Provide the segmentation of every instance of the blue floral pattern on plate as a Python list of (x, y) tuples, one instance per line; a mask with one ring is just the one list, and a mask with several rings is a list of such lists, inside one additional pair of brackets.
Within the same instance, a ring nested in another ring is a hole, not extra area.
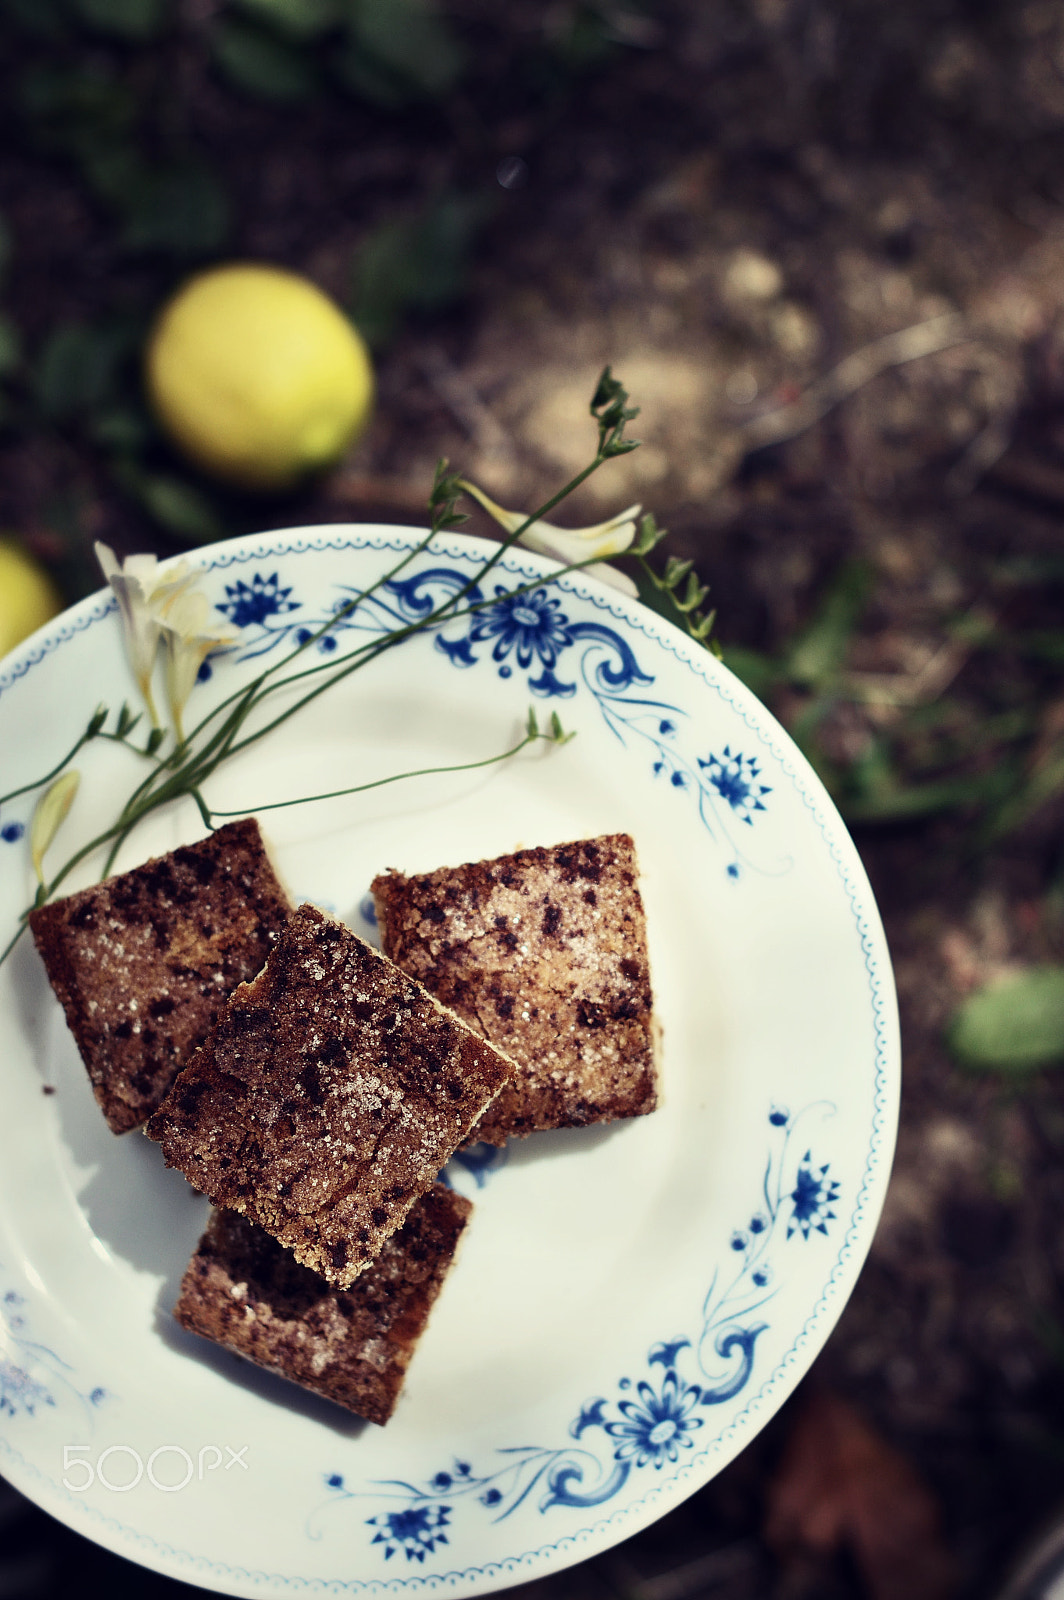
[(109, 1396), (101, 1386), (84, 1393), (71, 1379), (72, 1368), (51, 1349), (31, 1337), (27, 1319), (29, 1307), (25, 1297), (15, 1289), (7, 1289), (0, 1298), (0, 1413), (13, 1418), (19, 1416), (35, 1417), (42, 1409), (54, 1408), (64, 1399), (75, 1398), (89, 1414)]
[[(748, 917), (771, 913), (776, 888), (763, 880), (770, 850), (796, 851), (781, 897), (812, 874), (834, 950), (842, 950), (844, 994), (856, 1024), (844, 1068), (799, 1046), (777, 1065), (839, 1100), (839, 1123), (832, 1148), (818, 1131), (787, 1137), (798, 1118), (773, 1122), (770, 1197), (752, 1192), (736, 1218), (713, 1205), (705, 1304), (685, 1304), (682, 1287), (633, 1348), (619, 1336), (614, 1357), (585, 1381), (602, 1389), (582, 1406), (537, 1405), (536, 1446), (500, 1448), (494, 1429), (454, 1438), (455, 1461), (421, 1434), (421, 1385), (383, 1441), (368, 1427), (345, 1439), (299, 1415), (280, 1419), (302, 1447), (263, 1462), (253, 1529), (232, 1520), (233, 1537), (207, 1551), (196, 1534), (180, 1549), (149, 1503), (64, 1501), (47, 1442), (64, 1423), (62, 1385), (40, 1366), (0, 1345), (16, 1366), (58, 1403), (0, 1418), (5, 1472), (26, 1492), (59, 1505), (63, 1520), (167, 1573), (240, 1594), (285, 1594), (317, 1587), (353, 1595), (491, 1592), (593, 1554), (648, 1521), (669, 1497), (689, 1493), (732, 1457), (790, 1391), (853, 1283), (885, 1188), (896, 1108), (897, 1048), (889, 960), (861, 866), (822, 788), (767, 714), (725, 673), (658, 619), (581, 580), (551, 581), (536, 558), (514, 552), (497, 567), (482, 610), (509, 597), (493, 633), (456, 619), (400, 652), (399, 682), (431, 681), (429, 653), (458, 679), (467, 663), (495, 710), (504, 704), (491, 677), (534, 695), (533, 679), (562, 710), (573, 702), (582, 739), (628, 751), (616, 773), (631, 775), (641, 814), (711, 846), (692, 863), (703, 882), (721, 867), (737, 878), (749, 851), (762, 879), (739, 898), (718, 896), (714, 915), (745, 951)], [(337, 583), (407, 562), (402, 578), (414, 572), (410, 535), (402, 530), (325, 527), (242, 539), (203, 553), (207, 579), (241, 637), (229, 659), (273, 666), (301, 638), (322, 661), (353, 643), (373, 646), (409, 623), (399, 596), (383, 589), (354, 616), (343, 609), (358, 592)], [(0, 675), (0, 698), (40, 697), (47, 674), (33, 671), (48, 656), (113, 672), (114, 601), (97, 597), (76, 608)], [(448, 537), (415, 560), (466, 577), (484, 557), (481, 547)], [(605, 639), (562, 632), (577, 623), (617, 635), (644, 681), (608, 682), (597, 667), (624, 675), (624, 657)], [(251, 1400), (240, 1414), (271, 1440), (273, 1421)], [(317, 1515), (292, 1508), (293, 1468)], [(95, 1356), (69, 1375), (87, 1391), (98, 1371)], [(519, 592), (546, 591), (555, 607), (521, 606)], [(758, 1099), (782, 1088), (768, 1062), (767, 1084), (758, 1072)], [(0, 864), (13, 882), (18, 851), (0, 848)], [(685, 1336), (649, 1344), (669, 1321)], [(0, 825), (29, 819), (14, 805)], [(505, 1204), (506, 1172), (491, 1180)], [(739, 1399), (728, 1405), (722, 1394), (735, 1383)]]
[(653, 773), (669, 787), (695, 798), (701, 821), (711, 835), (731, 848), (725, 871), (734, 880), (750, 862), (730, 834), (731, 821), (753, 826), (755, 815), (764, 811), (772, 787), (762, 782), (761, 761), (725, 744), (721, 750), (691, 757), (682, 750), (679, 734), (687, 714), (674, 705), (647, 695), (655, 677), (640, 667), (633, 649), (619, 631), (600, 621), (572, 621), (558, 592), (548, 584), (493, 585), (491, 597), (457, 568), (434, 564), (406, 578), (389, 580), (369, 595), (340, 584), (333, 606), (322, 613), (294, 618), (294, 613), (307, 611), (278, 571), (225, 585), (225, 599), (215, 605), (229, 623), (249, 636), (230, 648), (239, 661), (257, 659), (284, 644), (311, 647), (326, 655), (336, 651), (344, 633), (384, 638), (425, 619), (449, 602), (462, 603), (467, 609), (432, 626), (435, 647), (460, 669), (475, 666), (484, 647), (504, 680), (521, 671), (533, 696), (566, 700), (576, 695), (580, 683), (590, 693), (611, 733), (626, 747), (632, 739), (647, 745)]
[(694, 1445), (705, 1420), (699, 1410), (735, 1399), (752, 1378), (757, 1340), (770, 1326), (760, 1314), (777, 1291), (779, 1240), (828, 1233), (840, 1187), (829, 1175), (830, 1163), (813, 1164), (810, 1149), (795, 1161), (791, 1152), (794, 1134), (811, 1113), (833, 1114), (835, 1106), (817, 1102), (795, 1116), (775, 1105), (767, 1117), (776, 1143), (768, 1154), (758, 1209), (730, 1235), (730, 1265), (714, 1272), (704, 1300), (699, 1334), (656, 1343), (647, 1354), (647, 1373), (638, 1379), (620, 1377), (615, 1398), (598, 1396), (586, 1402), (568, 1429), (574, 1442), (599, 1429), (603, 1438), (598, 1451), (581, 1446), (499, 1448), (500, 1464), (477, 1473), (469, 1462), (458, 1461), (421, 1483), (395, 1481), (351, 1489), (340, 1472), (325, 1475), (328, 1498), (309, 1519), (308, 1534), (320, 1538), (324, 1513), (341, 1503), (360, 1503), (371, 1497), (400, 1502), (398, 1509), (380, 1509), (364, 1520), (385, 1561), (398, 1552), (421, 1564), (448, 1541), (447, 1531), (459, 1501), (480, 1506), (498, 1522), (510, 1516), (538, 1487), (541, 1514), (555, 1507), (587, 1508), (607, 1502), (625, 1485), (632, 1471), (675, 1463)]

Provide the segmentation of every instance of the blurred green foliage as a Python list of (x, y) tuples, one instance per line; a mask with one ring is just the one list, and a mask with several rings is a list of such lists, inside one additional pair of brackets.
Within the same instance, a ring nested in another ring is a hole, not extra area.
[[(852, 657), (876, 589), (875, 573), (864, 561), (845, 562), (826, 586), (806, 625), (772, 655), (738, 647), (724, 650), (725, 661), (752, 690), (776, 709), (851, 825), (884, 827), (950, 817), (952, 852), (973, 867), (1039, 817), (1051, 819), (1064, 796), (1064, 730), (1058, 668), (1064, 660), (1064, 627), (1019, 627), (1002, 620), (1019, 599), (1035, 613), (1064, 616), (1064, 563), (1049, 557), (1018, 563), (1001, 563), (988, 574), (987, 588), (997, 604), (947, 614), (942, 629), (942, 650), (953, 654), (945, 677), (924, 697), (890, 699), (881, 680), (870, 704), (867, 679), (852, 670)], [(1016, 1077), (1064, 1063), (1064, 966), (1044, 964), (1019, 969), (978, 989), (959, 1007), (946, 1029), (946, 1045), (957, 1064), (970, 1071)], [(1064, 884), (1047, 884), (1040, 904), (1048, 926), (1064, 936)], [(849, 754), (840, 756), (839, 722), (849, 734)]]
[(372, 348), (381, 348), (394, 336), (408, 314), (439, 312), (454, 304), (465, 290), (477, 235), (493, 209), (489, 196), (443, 191), (416, 212), (384, 222), (367, 236), (355, 258), (352, 280), (351, 310), (355, 322)]
[[(0, 426), (28, 438), (44, 430), (92, 454), (112, 484), (167, 536), (181, 543), (217, 538), (259, 515), (174, 460), (144, 404), (140, 369), (141, 351), (163, 297), (189, 272), (240, 249), (240, 203), (188, 98), (191, 82), (200, 98), (227, 94), (280, 114), (318, 102), (360, 102), (387, 139), (387, 120), (433, 114), (445, 120), (455, 93), (464, 93), (472, 62), (463, 32), (433, 0), (228, 0), (186, 7), (175, 0), (0, 0), (0, 44), (17, 63), (3, 116), (30, 156), (71, 173), (107, 232), (106, 255), (115, 288), (105, 309), (65, 318), (28, 340), (3, 306), (7, 264), (19, 245), (0, 225)], [(477, 191), (419, 178), (415, 167), (398, 190), (393, 208), (368, 218), (351, 264), (349, 312), (376, 351), (382, 351), (410, 318), (432, 318), (460, 301), (498, 193), (489, 175)], [(541, 81), (550, 96), (624, 41), (627, 19), (637, 14), (619, 0), (561, 0), (525, 53), (528, 84)], [(139, 274), (131, 288), (118, 286), (126, 265)], [(69, 506), (58, 519), (72, 538)]]
[(978, 990), (961, 1006), (950, 1024), (949, 1043), (956, 1058), (969, 1069), (1013, 1073), (1021, 1073), (1064, 1062), (1064, 966), (1042, 965), (1012, 973)]
[[(558, 99), (625, 45), (646, 43), (656, 23), (652, 8), (615, 0), (565, 0), (544, 9), (541, 30), (523, 34), (513, 85), (480, 81), (475, 36), (433, 0), (228, 0), (187, 6), (174, 0), (0, 0), (0, 40), (19, 69), (10, 72), (6, 124), (34, 160), (72, 177), (91, 214), (102, 268), (91, 307), (27, 335), (13, 314), (9, 285), (20, 242), (0, 221), (0, 427), (28, 439), (45, 434), (91, 460), (109, 486), (168, 540), (191, 544), (222, 537), (260, 519), (260, 509), (200, 478), (172, 456), (144, 403), (140, 354), (161, 301), (184, 275), (241, 247), (242, 207), (211, 138), (189, 108), (189, 81), (208, 99), (230, 97), (247, 117), (287, 117), (331, 105), (396, 139), (397, 148), (426, 151), (434, 137), (486, 140), (483, 104), (520, 108), (552, 126)], [(1008, 840), (1064, 795), (1064, 734), (1053, 721), (1050, 675), (1064, 663), (1064, 627), (1015, 625), (960, 609), (944, 618), (944, 639), (966, 663), (957, 681), (913, 703), (872, 704), (853, 661), (876, 601), (877, 573), (867, 562), (849, 561), (828, 578), (801, 629), (768, 650), (727, 649), (726, 662), (780, 715), (851, 823), (882, 828), (946, 817), (960, 822), (965, 848), (976, 854)], [(487, 139), (479, 188), (458, 168), (411, 167), (362, 221), (350, 261), (348, 310), (380, 358), (405, 326), (439, 317), (461, 301), (502, 196), (493, 179), (496, 151)], [(1064, 604), (1064, 567), (1041, 560), (997, 575), (1013, 593), (1055, 588)], [(50, 522), (62, 540), (87, 547), (76, 491), (57, 487)], [(647, 588), (646, 600), (669, 614), (667, 599)]]
[[(865, 678), (849, 669), (849, 658), (875, 590), (875, 575), (864, 561), (845, 562), (825, 588), (807, 624), (773, 656), (740, 647), (725, 648), (724, 660), (757, 695), (775, 707), (828, 788), (847, 821), (856, 824), (898, 824), (948, 813), (970, 820), (969, 845), (976, 849), (1008, 834), (1041, 807), (1064, 793), (1064, 737), (1048, 740), (1043, 736), (1044, 699), (1003, 690), (996, 706), (968, 693), (966, 677), (909, 704), (902, 692), (892, 705), (887, 687), (870, 696)], [(1011, 631), (967, 611), (945, 618), (943, 647), (954, 647), (967, 672), (1011, 658), (1053, 662), (1064, 645), (1064, 630)], [(1043, 588), (1048, 575), (1040, 566), (1026, 576), (1011, 574), (1007, 585)], [(839, 756), (839, 720), (852, 731), (847, 754)], [(987, 675), (1007, 687), (1010, 675), (992, 671)]]

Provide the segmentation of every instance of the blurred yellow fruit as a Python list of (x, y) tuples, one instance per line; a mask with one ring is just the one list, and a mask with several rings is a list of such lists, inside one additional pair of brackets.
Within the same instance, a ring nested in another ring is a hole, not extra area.
[(303, 475), (336, 462), (363, 429), (371, 410), (374, 386), (372, 367), (364, 342), (338, 307), (315, 285), (297, 274), (262, 264), (234, 264), (211, 269), (191, 279), (163, 309), (149, 342), (146, 361), (149, 392), (160, 422), (187, 456), (207, 473), (253, 490), (282, 490), (295, 484)]
[(63, 609), (63, 602), (58, 591), (45, 570), (19, 545), (12, 540), (0, 539), (0, 657), (4, 656), (25, 638)]

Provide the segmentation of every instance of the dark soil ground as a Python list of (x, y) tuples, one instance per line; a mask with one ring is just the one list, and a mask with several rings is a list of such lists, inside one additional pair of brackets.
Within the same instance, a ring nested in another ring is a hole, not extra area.
[[(949, 1056), (943, 1030), (962, 998), (1010, 967), (1064, 960), (1064, 12), (1058, 0), (670, 0), (660, 4), (455, 0), (443, 10), (466, 61), (441, 77), (400, 53), (353, 93), (332, 70), (338, 35), (273, 31), (273, 79), (225, 53), (225, 28), (255, 11), (204, 0), (128, 9), (149, 23), (115, 32), (113, 5), (0, 3), (0, 210), (12, 242), (0, 298), (15, 333), (0, 451), (0, 521), (55, 567), (71, 597), (92, 586), (91, 540), (168, 554), (197, 539), (251, 528), (346, 520), (420, 521), (434, 461), (445, 454), (509, 506), (541, 500), (588, 452), (579, 424), (600, 367), (609, 361), (641, 408), (642, 449), (605, 470), (571, 510), (584, 523), (640, 498), (712, 586), (725, 653), (805, 747), (849, 820), (878, 896), (897, 968), (906, 1074), (897, 1164), (885, 1214), (858, 1290), (802, 1391), (732, 1468), (651, 1530), (604, 1557), (519, 1593), (652, 1600), (992, 1599), (1023, 1546), (1064, 1501), (1064, 1087), (1052, 1071), (1022, 1077), (968, 1073)], [(351, 307), (377, 339), (379, 411), (357, 452), (326, 482), (281, 502), (247, 503), (204, 485), (170, 456), (142, 410), (132, 354), (167, 290), (201, 259), (260, 256), (304, 270)], [(181, 1589), (92, 1549), (5, 1490), (0, 1496), (0, 1595), (38, 1597), (88, 1585), (153, 1596)]]

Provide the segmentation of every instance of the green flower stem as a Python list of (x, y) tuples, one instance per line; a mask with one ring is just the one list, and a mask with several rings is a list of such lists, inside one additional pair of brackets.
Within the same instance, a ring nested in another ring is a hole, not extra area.
[[(473, 590), (533, 523), (542, 518), (611, 457), (600, 449), (591, 463), (535, 511), (504, 540), (465, 584), (431, 613), (385, 636), (356, 647), (339, 661), (317, 664), (267, 684), (266, 680), (289, 663), (389, 581), (418, 554), (424, 550), (437, 530), (432, 530), (404, 558), (335, 613), (320, 629), (281, 661), (268, 668), (244, 691), (239, 691), (204, 717), (189, 736), (189, 744), (216, 714), (235, 701), (248, 701), (240, 717), (241, 721), (267, 693), (276, 692), (308, 677), (323, 675), (324, 681), (261, 728), (221, 750), (219, 734), (211, 742), (221, 753), (210, 757), (214, 765), (262, 739), (333, 685), (414, 634), (424, 632), (458, 616), (464, 617), (495, 602), (487, 598), (475, 601), (461, 613), (454, 608)], [(551, 579), (594, 562), (594, 557), (585, 562), (569, 564), (551, 575)], [(527, 592), (544, 581), (537, 579), (514, 592)], [(211, 744), (200, 756), (207, 757)]]
[[(99, 849), (109, 845), (104, 873), (109, 873), (125, 840), (146, 815), (178, 798), (191, 797), (206, 827), (214, 827), (214, 818), (238, 814), (212, 810), (201, 788), (225, 760), (261, 740), (337, 683), (417, 633), (433, 630), (447, 622), (468, 617), (497, 603), (495, 597), (469, 597), (525, 533), (610, 459), (636, 448), (636, 442), (623, 439), (624, 424), (638, 413), (626, 405), (627, 394), (606, 368), (600, 379), (590, 409), (598, 430), (598, 446), (591, 462), (510, 532), (460, 587), (424, 617), (360, 644), (339, 659), (290, 670), (291, 664), (408, 567), (436, 536), (467, 519), (456, 508), (461, 491), (457, 475), (448, 475), (446, 461), (439, 464), (430, 499), (431, 529), (372, 583), (349, 599), (287, 655), (266, 667), (253, 681), (223, 698), (185, 736), (176, 728), (174, 746), (166, 757), (156, 755), (161, 734), (154, 730), (143, 751), (128, 739), (133, 724), (123, 707), (115, 734), (102, 733), (107, 712), (100, 709), (68, 754), (46, 776), (3, 797), (1, 804), (59, 777), (87, 741), (101, 734), (153, 762), (153, 768), (133, 789), (114, 823), (75, 852), (49, 883), (39, 886), (35, 906), (50, 898), (78, 864)], [(525, 737), (506, 752), (474, 762), (422, 769), (413, 774), (397, 774), (306, 800), (334, 798), (390, 784), (404, 777), (473, 770), (507, 760), (536, 740), (557, 744), (568, 741), (555, 714), (549, 733), (541, 733), (531, 712)], [(271, 694), (313, 680), (289, 706), (248, 732), (248, 718)], [(568, 573), (595, 564), (596, 557), (559, 566), (556, 573), (521, 584), (512, 594), (525, 594)], [(1, 964), (19, 938), (29, 913), (23, 913), (17, 933), (0, 956)], [(301, 803), (300, 799), (264, 805), (261, 811)], [(635, 555), (650, 547), (646, 539)]]
[(97, 735), (86, 730), (79, 737), (67, 754), (56, 765), (40, 778), (24, 785), (0, 797), (0, 807), (21, 796), (47, 784), (59, 775), (69, 764), (86, 744)]
[[(454, 608), (498, 563), (534, 522), (542, 519), (607, 461), (636, 447), (636, 442), (622, 440), (624, 423), (638, 413), (623, 406), (627, 396), (606, 367), (590, 407), (599, 430), (599, 446), (593, 461), (533, 512), (506, 537), (473, 577), (435, 612), (382, 641), (374, 641), (343, 658), (348, 663), (364, 649), (371, 659), (415, 632), (427, 630), (454, 613)], [(436, 534), (446, 530), (450, 520), (445, 492), (453, 481), (443, 475), (441, 462), (432, 496), (441, 495), (442, 508), (425, 537), (368, 587), (350, 600), (287, 657), (266, 669), (254, 686), (256, 690), (273, 674), (327, 633), (406, 567), (425, 549)], [(278, 689), (304, 676), (333, 670), (341, 664), (332, 662), (306, 669), (305, 674), (295, 674), (269, 687)], [(231, 701), (223, 701), (193, 729), (190, 740)], [(555, 576), (579, 566), (594, 564), (592, 559), (562, 569)], [(301, 702), (290, 710), (289, 715), (301, 708)], [(482, 601), (469, 610), (492, 602)], [(597, 414), (606, 407), (604, 417)], [(269, 730), (264, 728), (256, 737)]]
[[(365, 653), (372, 659), (416, 632), (426, 631), (454, 614), (454, 608), (497, 564), (533, 523), (543, 518), (611, 457), (600, 448), (593, 461), (522, 522), (485, 561), (476, 574), (434, 612), (381, 640), (370, 641), (350, 652), (340, 661), (317, 664), (269, 685), (267, 692), (285, 687), (307, 676), (336, 673), (329, 683), (336, 681), (362, 663), (353, 659)], [(271, 676), (309, 648), (380, 589), (390, 582), (423, 551), (442, 528), (434, 526), (421, 540), (385, 573), (345, 604), (313, 634), (303, 641), (286, 657), (268, 667), (250, 687), (256, 695)], [(209, 712), (192, 730), (185, 743), (191, 743), (204, 728), (232, 702), (242, 697), (244, 691), (237, 691)], [(257, 739), (303, 707), (301, 702), (252, 737)], [(469, 610), (478, 609), (494, 602), (483, 600), (474, 604)], [(337, 669), (346, 664), (346, 670), (341, 674)], [(591, 565), (590, 560), (573, 566)], [(572, 568), (562, 568), (555, 577)], [(538, 587), (538, 581), (526, 587)]]
[[(519, 742), (507, 750), (485, 758), (464, 763), (436, 766), (396, 774), (330, 792), (233, 810), (219, 810), (207, 807), (210, 819), (245, 816), (251, 812), (258, 813), (357, 794), (419, 776), (442, 775), (476, 770), (501, 763), (515, 756), (533, 743), (563, 744), (574, 736), (552, 731), (544, 733), (534, 727), (534, 719), (530, 719), (534, 730), (527, 732)], [(214, 826), (212, 819), (207, 826)]]
[(131, 742), (127, 734), (110, 733), (100, 729), (83, 733), (63, 759), (46, 774), (0, 797), (0, 807), (19, 796), (45, 786), (62, 772), (86, 744), (96, 739), (121, 745), (135, 755), (154, 761), (157, 767), (164, 765), (164, 761), (147, 748), (143, 749)]
[[(351, 614), (378, 589), (391, 580), (423, 550), (439, 530), (434, 525), (424, 537), (368, 588), (361, 591), (341, 607), (312, 634), (295, 646), (289, 655), (267, 667), (252, 684), (234, 692), (216, 705), (192, 729), (183, 742), (189, 746), (203, 730), (229, 706), (245, 698), (249, 689), (255, 696), (274, 674), (280, 671), (297, 656), (302, 654), (334, 628), (336, 624)], [(341, 663), (332, 662), (307, 670), (317, 672), (334, 668)], [(268, 685), (268, 689), (279, 688), (282, 684)], [(298, 675), (283, 682), (295, 681)]]
[[(302, 678), (326, 671), (333, 674), (263, 727), (237, 741), (236, 734), (257, 703), (268, 673), (263, 674), (227, 699), (226, 704), (232, 708), (222, 727), (216, 730), (205, 747), (174, 768), (160, 758), (155, 768), (136, 788), (125, 804), (115, 824), (81, 848), (49, 883), (42, 899), (50, 898), (76, 865), (95, 850), (110, 842), (112, 846), (103, 869), (107, 876), (123, 843), (144, 816), (177, 798), (192, 794), (208, 828), (214, 824), (208, 818), (233, 814), (213, 811), (198, 792), (200, 783), (212, 774), (225, 759), (257, 742), (334, 684), (412, 635), (426, 630), (445, 618), (446, 605), (442, 605), (429, 615), (384, 637), (369, 641), (340, 661), (311, 668), (267, 686), (266, 693), (277, 691)], [(583, 562), (567, 564), (550, 576), (549, 581), (594, 563), (598, 558), (592, 557)], [(472, 602), (458, 617), (470, 615), (494, 603), (492, 598)], [(48, 777), (56, 776), (88, 739), (83, 734), (72, 751)], [(515, 750), (473, 765), (486, 765), (493, 761), (505, 759), (535, 737), (547, 739), (548, 735), (529, 735)], [(541, 585), (545, 580), (538, 578), (519, 586), (513, 593), (526, 593)], [(486, 564), (468, 585), (451, 600), (458, 599), (476, 584), (486, 569)], [(497, 561), (517, 538), (516, 534), (507, 540), (492, 559)], [(196, 734), (210, 719), (209, 713), (185, 743), (186, 750)], [(390, 575), (386, 576), (355, 599), (357, 604)], [(528, 520), (536, 520), (559, 499), (560, 495)], [(286, 660), (305, 649), (305, 644), (298, 646)], [(395, 782), (401, 775), (394, 775), (380, 783)], [(334, 627), (339, 612), (325, 627)], [(444, 767), (436, 770), (446, 772), (461, 769)], [(146, 754), (120, 739), (139, 754)], [(423, 549), (427, 541), (420, 541), (418, 549)], [(7, 954), (6, 950), (0, 957), (0, 965)], [(563, 742), (556, 737), (549, 742)]]
[[(426, 632), (447, 620), (461, 620), (497, 603), (495, 597), (483, 597), (448, 618), (446, 614), (449, 606), (466, 594), (482, 577), (487, 568), (486, 563), (470, 583), (430, 614), (388, 634), (360, 645), (339, 660), (307, 668), (271, 685), (271, 690), (278, 690), (309, 677), (328, 672), (334, 674), (269, 723), (232, 745), (226, 754), (235, 754), (259, 740), (333, 685), (415, 634)], [(511, 596), (528, 593), (571, 572), (598, 564), (601, 558), (592, 555), (585, 560), (564, 565), (547, 577), (530, 580), (510, 591)], [(517, 534), (509, 538), (492, 561), (498, 560), (515, 541)]]

